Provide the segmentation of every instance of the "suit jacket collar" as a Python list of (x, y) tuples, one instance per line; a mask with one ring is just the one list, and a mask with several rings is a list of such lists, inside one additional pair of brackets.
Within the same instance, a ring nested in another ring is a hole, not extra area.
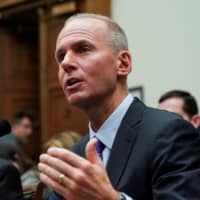
[[(135, 97), (133, 102), (130, 106), (122, 121), (122, 122), (117, 132), (116, 137), (114, 141), (109, 160), (108, 161), (107, 168), (107, 172), (110, 180), (113, 186), (116, 187), (119, 182), (124, 169), (125, 169), (127, 161), (128, 161), (131, 151), (132, 150), (137, 137), (138, 132), (137, 131), (137, 125), (141, 122), (145, 106), (141, 101), (136, 98)], [(72, 148), (71, 150), (83, 157), (85, 157), (85, 149), (86, 145), (89, 140), (89, 135), (88, 133), (79, 143), (73, 147)]]
[(111, 182), (114, 187), (116, 187), (120, 180), (120, 178), (125, 168), (131, 152), (132, 150), (137, 137), (138, 132), (137, 131), (137, 125), (141, 122), (143, 113), (145, 108), (144, 103), (140, 102), (136, 97), (133, 102), (129, 108), (118, 130), (113, 146), (111, 151), (110, 158), (108, 161), (107, 168), (108, 175)]

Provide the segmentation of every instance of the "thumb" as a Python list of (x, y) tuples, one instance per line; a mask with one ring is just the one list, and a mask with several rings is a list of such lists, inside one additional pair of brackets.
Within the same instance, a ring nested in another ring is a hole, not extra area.
[(94, 164), (102, 165), (102, 162), (98, 155), (97, 150), (96, 152), (96, 147), (97, 139), (94, 138), (92, 139), (87, 143), (85, 151), (86, 151), (86, 156), (87, 160)]

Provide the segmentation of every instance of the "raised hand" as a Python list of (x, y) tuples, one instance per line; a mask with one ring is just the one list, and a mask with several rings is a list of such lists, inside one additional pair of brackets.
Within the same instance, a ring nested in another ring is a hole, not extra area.
[(40, 157), (40, 162), (38, 166), (40, 172), (40, 177), (42, 182), (60, 194), (65, 198), (69, 200), (117, 200), (119, 195), (117, 191), (113, 188), (109, 180), (102, 162), (98, 155), (96, 151), (96, 139), (91, 139), (88, 143), (86, 147), (86, 159), (83, 158), (68, 150), (54, 147), (49, 149), (46, 154), (42, 154)]

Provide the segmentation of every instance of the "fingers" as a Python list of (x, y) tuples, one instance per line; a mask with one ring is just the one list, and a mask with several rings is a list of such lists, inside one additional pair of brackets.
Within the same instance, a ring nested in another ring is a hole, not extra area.
[(88, 143), (86, 147), (86, 156), (87, 160), (94, 164), (98, 164), (98, 165), (102, 166), (102, 162), (97, 153), (96, 148), (97, 139), (93, 138), (94, 139), (91, 139)]
[[(59, 179), (60, 174), (64, 174), (63, 171), (58, 170), (57, 168), (51, 165), (44, 163), (40, 162), (38, 165), (38, 168), (41, 173), (44, 174), (51, 179), (57, 182), (60, 182), (60, 177)], [(70, 182), (70, 180), (68, 176), (66, 175), (64, 182), (67, 184), (71, 183)]]
[[(72, 167), (72, 166), (62, 160), (59, 159), (50, 155), (46, 154), (42, 154), (40, 157), (40, 162), (41, 162), (38, 166), (41, 171), (43, 170), (44, 172), (48, 172), (48, 170), (54, 169), (60, 173), (58, 174), (64, 174), (68, 176), (69, 177), (70, 177), (74, 174), (76, 173), (76, 168)], [(46, 169), (42, 167), (44, 166), (42, 165), (46, 165), (47, 167)], [(55, 173), (53, 172), (52, 172), (53, 175)], [(50, 174), (51, 176), (51, 172)], [(54, 178), (53, 176), (52, 178)]]
[(67, 149), (59, 148), (54, 147), (49, 149), (47, 152), (50, 155), (61, 160), (62, 160), (72, 166), (78, 168), (83, 168), (81, 169), (87, 168), (88, 164), (88, 160), (90, 163), (97, 164), (100, 166), (102, 166), (102, 162), (97, 153), (96, 148), (96, 144), (97, 140), (94, 138), (89, 141), (86, 147), (86, 156), (87, 160), (68, 150)]
[(71, 181), (68, 177), (64, 176), (63, 176), (62, 180), (62, 184), (60, 180), (60, 175), (61, 175), (58, 171), (50, 167), (49, 166), (42, 163), (41, 162), (38, 166), (39, 169), (41, 173), (40, 174), (40, 179), (43, 183), (57, 192), (63, 195), (64, 194), (69, 192), (68, 185), (71, 185)]
[[(85, 173), (79, 169), (69, 166), (66, 162), (64, 167), (62, 164), (63, 161), (61, 161), (57, 160), (57, 159), (45, 154), (44, 154), (40, 156), (40, 158), (41, 162), (38, 164), (38, 168), (40, 172), (40, 178), (43, 183), (57, 192), (67, 197), (74, 196), (82, 197), (79, 199), (87, 199), (88, 194), (89, 196), (94, 195), (93, 192), (95, 188), (93, 183), (97, 181), (91, 180), (87, 173)], [(93, 191), (91, 191), (87, 189), (92, 187), (90, 186), (94, 187)], [(90, 173), (94, 174), (96, 173), (92, 173), (92, 167), (90, 171)], [(68, 199), (74, 199), (72, 197)]]
[(48, 149), (47, 153), (51, 156), (63, 161), (66, 163), (67, 163), (72, 166), (77, 168), (84, 167), (85, 163), (87, 163), (87, 161), (83, 158), (76, 154), (66, 149), (53, 147), (49, 149)]
[[(40, 173), (40, 177), (42, 182), (54, 190), (59, 193), (64, 197), (68, 199), (78, 200), (83, 199), (99, 199), (103, 194), (107, 194), (110, 190), (112, 191), (113, 189), (106, 174), (105, 169), (97, 153), (96, 148), (97, 139), (93, 139), (89, 141), (86, 147), (86, 156), (88, 160), (84, 159), (79, 156), (68, 150), (59, 148), (50, 148), (47, 154), (42, 154), (40, 157), (40, 162), (38, 166)], [(102, 198), (105, 199), (110, 199), (108, 198)]]

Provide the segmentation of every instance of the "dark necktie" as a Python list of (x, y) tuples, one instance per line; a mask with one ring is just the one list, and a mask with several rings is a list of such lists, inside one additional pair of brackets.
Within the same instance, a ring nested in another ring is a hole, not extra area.
[(103, 157), (102, 153), (105, 147), (105, 145), (99, 140), (98, 139), (99, 138), (95, 138), (97, 139), (96, 147), (97, 152), (101, 160), (103, 161)]

